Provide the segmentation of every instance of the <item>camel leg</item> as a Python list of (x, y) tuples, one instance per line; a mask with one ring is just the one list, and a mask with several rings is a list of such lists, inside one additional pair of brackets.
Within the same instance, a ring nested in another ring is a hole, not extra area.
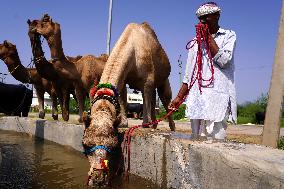
[[(155, 106), (156, 108), (156, 90), (153, 90), (151, 102), (151, 116), (152, 122), (156, 121)], [(159, 123), (153, 124), (152, 128), (153, 127), (155, 130), (157, 127), (157, 125)]]
[(45, 115), (44, 108), (44, 91), (40, 89), (37, 89), (36, 87), (36, 93), (38, 98), (39, 108), (39, 118), (44, 119)]
[(57, 100), (57, 96), (55, 92), (56, 91), (52, 91), (50, 97), (51, 95), (52, 105), (52, 116), (54, 120), (58, 120), (58, 111), (57, 107), (58, 103)]
[(119, 121), (120, 119), (119, 127), (128, 127), (128, 123), (126, 114), (126, 110), (127, 96), (127, 91), (126, 86), (125, 84), (122, 90), (121, 89), (119, 100), (120, 106), (120, 110)]
[(63, 103), (62, 112), (62, 116), (64, 121), (68, 121), (69, 119), (69, 107), (70, 95), (68, 91), (64, 89), (63, 91), (62, 89), (63, 97)]
[(83, 116), (84, 107), (84, 103), (85, 97), (84, 93), (85, 91), (82, 86), (83, 85), (77, 84), (75, 84), (75, 89), (76, 97), (78, 102), (79, 112), (79, 116), (80, 116), (78, 121), (81, 123), (82, 121), (83, 123), (82, 114)]
[(62, 117), (64, 120), (63, 116), (64, 118), (63, 113), (63, 98), (62, 89), (58, 86), (56, 84), (56, 95), (58, 99), (59, 103), (62, 113)]
[[(151, 121), (151, 110), (152, 98), (154, 87), (153, 88), (153, 83), (148, 81), (147, 81), (144, 86), (143, 93), (142, 92), (143, 98), (143, 124), (148, 123)], [(146, 127), (148, 127), (147, 125)]]
[[(165, 108), (167, 113), (169, 112), (168, 106), (171, 100), (172, 96), (171, 88), (169, 82), (168, 78), (163, 85), (159, 87), (158, 88), (158, 94), (164, 107)], [(171, 130), (171, 131), (175, 131), (175, 124), (172, 118), (172, 116), (169, 116), (168, 118), (169, 122), (169, 126)]]

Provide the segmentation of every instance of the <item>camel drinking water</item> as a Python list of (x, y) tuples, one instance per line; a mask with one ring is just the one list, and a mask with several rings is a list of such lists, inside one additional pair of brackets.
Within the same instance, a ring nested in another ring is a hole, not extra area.
[(44, 106), (44, 93), (46, 92), (51, 96), (52, 102), (52, 115), (53, 119), (57, 120), (58, 118), (57, 101), (57, 97), (54, 86), (53, 86), (51, 82), (45, 79), (40, 76), (35, 68), (25, 68), (21, 63), (17, 50), (16, 46), (9, 42), (5, 40), (2, 45), (1, 43), (0, 46), (0, 59), (4, 61), (4, 62), (7, 66), (9, 71), (14, 78), (23, 83), (29, 83), (34, 85), (37, 94), (39, 106), (39, 117), (43, 119), (45, 117)]
[[(112, 153), (110, 153), (118, 144), (118, 139), (116, 133), (116, 127), (123, 119), (119, 108), (124, 106), (118, 106), (117, 92), (122, 100), (118, 101), (125, 104), (126, 100), (126, 84), (135, 89), (142, 91), (143, 99), (143, 123), (155, 121), (155, 111), (156, 95), (155, 91), (156, 89), (166, 111), (171, 99), (171, 90), (168, 78), (171, 68), (167, 55), (160, 44), (155, 33), (147, 23), (139, 24), (132, 23), (128, 25), (115, 45), (109, 57), (101, 78), (100, 83), (97, 87), (97, 92), (92, 104), (90, 117), (86, 117), (86, 129), (83, 137), (83, 141), (90, 164), (89, 178), (88, 183), (92, 185), (96, 184), (101, 185), (108, 182), (109, 177), (102, 173), (107, 172), (106, 166), (104, 162), (109, 160)], [(169, 117), (169, 126), (172, 131), (176, 130), (172, 117)]]
[(105, 65), (105, 56), (102, 56), (102, 58), (89, 55), (84, 56), (77, 61), (73, 62), (67, 58), (64, 53), (62, 45), (60, 24), (53, 22), (49, 15), (44, 15), (42, 19), (38, 21), (36, 25), (33, 30), (37, 33), (41, 35), (46, 39), (48, 44), (50, 48), (53, 67), (60, 77), (65, 79), (74, 84), (77, 100), (79, 105), (79, 109), (80, 121), (82, 120), (82, 115), (84, 107), (85, 94), (89, 92), (90, 89), (93, 84), (97, 85), (99, 81)]

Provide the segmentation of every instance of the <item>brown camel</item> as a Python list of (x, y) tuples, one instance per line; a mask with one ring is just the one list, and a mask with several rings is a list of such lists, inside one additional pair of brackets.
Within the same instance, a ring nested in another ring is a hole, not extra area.
[(60, 24), (53, 22), (50, 16), (44, 14), (44, 17), (40, 20), (36, 26), (33, 31), (40, 34), (46, 39), (48, 44), (50, 48), (53, 67), (61, 78), (64, 78), (72, 82), (75, 88), (76, 95), (79, 106), (80, 121), (82, 121), (82, 115), (84, 107), (85, 94), (88, 93), (92, 85), (97, 85), (99, 81), (105, 65), (105, 56), (100, 57), (96, 57), (91, 55), (84, 56), (77, 61), (73, 62), (66, 57), (63, 50), (62, 45)]
[(9, 71), (14, 78), (19, 81), (23, 83), (29, 83), (34, 85), (37, 94), (39, 106), (39, 117), (43, 119), (45, 117), (44, 106), (44, 93), (46, 92), (51, 96), (52, 102), (52, 116), (54, 120), (57, 120), (58, 118), (57, 102), (57, 98), (55, 90), (51, 82), (45, 79), (40, 76), (35, 68), (26, 68), (22, 65), (19, 57), (18, 54), (16, 46), (9, 42), (5, 40), (2, 45), (1, 43), (0, 46), (0, 59), (4, 61), (4, 62), (7, 66)]
[[(60, 77), (54, 68), (53, 64), (46, 60), (41, 44), (40, 35), (34, 32), (33, 33), (34, 27), (39, 23), (36, 21), (31, 22), (29, 19), (27, 22), (29, 26), (29, 29), (28, 34), (30, 39), (32, 50), (32, 51), (34, 58), (35, 66), (39, 74), (44, 78), (52, 82), (56, 91), (58, 99), (59, 99), (60, 105), (62, 108), (62, 114), (63, 120), (68, 121), (69, 119), (69, 106), (70, 94), (72, 94), (74, 98), (75, 96), (73, 84), (73, 83), (68, 80), (65, 79)], [(82, 57), (83, 56), (78, 56), (76, 57), (68, 57), (68, 59), (75, 61), (76, 61)]]
[[(92, 105), (90, 118), (86, 119), (87, 126), (83, 138), (83, 143), (86, 149), (92, 149), (93, 146), (104, 146), (107, 148), (103, 149), (94, 150), (94, 152), (87, 154), (90, 162), (89, 181), (89, 186), (98, 183), (107, 182), (101, 171), (102, 163), (97, 159), (109, 159), (109, 155), (105, 149), (111, 149), (117, 146), (118, 142), (115, 129), (116, 121), (119, 121), (118, 117), (119, 109), (117, 105), (117, 100), (115, 96), (97, 95), (100, 93), (106, 94), (116, 90), (120, 93), (121, 97), (126, 101), (126, 84), (135, 89), (142, 91), (143, 97), (143, 123), (155, 121), (155, 103), (156, 95), (155, 90), (157, 89), (160, 98), (168, 113), (168, 105), (171, 99), (171, 90), (168, 78), (171, 68), (167, 55), (160, 44), (155, 33), (147, 23), (139, 24), (132, 23), (128, 25), (115, 45), (108, 59), (99, 84), (105, 84), (105, 87), (99, 88)], [(171, 130), (175, 131), (175, 126), (171, 117), (169, 117), (169, 125)], [(156, 124), (152, 127), (156, 128)]]

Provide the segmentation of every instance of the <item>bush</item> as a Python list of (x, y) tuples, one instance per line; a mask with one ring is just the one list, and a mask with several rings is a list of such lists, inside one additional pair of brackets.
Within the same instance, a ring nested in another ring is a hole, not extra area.
[[(179, 120), (184, 118), (185, 116), (185, 112), (186, 106), (187, 105), (183, 104), (179, 107), (178, 111), (174, 112), (173, 115), (173, 119), (175, 120)], [(162, 107), (164, 106), (160, 107), (160, 113), (157, 115), (156, 116), (157, 119), (159, 119), (165, 116), (166, 115), (166, 111), (164, 107)]]
[[(74, 98), (70, 98), (69, 105), (69, 110), (70, 114), (78, 114), (79, 112), (78, 104), (77, 103), (75, 99)], [(84, 111), (89, 111), (90, 106), (90, 102), (89, 98), (86, 98), (85, 100), (84, 107)]]
[(240, 124), (253, 123), (254, 121), (255, 120), (251, 117), (248, 117), (238, 116), (237, 121), (238, 124)]
[(278, 141), (277, 142), (277, 148), (283, 150), (284, 150), (284, 137), (280, 137)]
[(267, 94), (263, 94), (254, 102), (248, 102), (244, 104), (240, 105), (239, 104), (237, 108), (238, 116), (238, 122), (239, 124), (250, 123), (256, 123), (256, 113), (259, 112), (265, 112), (267, 105), (268, 100), (268, 96)]

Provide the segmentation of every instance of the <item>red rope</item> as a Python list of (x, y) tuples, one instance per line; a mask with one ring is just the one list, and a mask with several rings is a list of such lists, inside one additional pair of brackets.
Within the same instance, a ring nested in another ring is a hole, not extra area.
[[(196, 81), (198, 81), (198, 85), (200, 93), (202, 94), (201, 88), (209, 87), (213, 82), (214, 80), (214, 66), (210, 49), (209, 43), (210, 43), (208, 35), (210, 35), (209, 30), (207, 25), (204, 26), (200, 23), (195, 26), (196, 28), (196, 39), (192, 40), (187, 43), (186, 48), (188, 50), (193, 47), (197, 42), (198, 46), (198, 50), (197, 53), (196, 62), (194, 66), (193, 73), (188, 88), (187, 93), (184, 97), (177, 105), (174, 110), (169, 111), (166, 115), (159, 119), (155, 121), (139, 125), (134, 126), (127, 130), (124, 135), (123, 148), (123, 154), (128, 156), (127, 157), (127, 169), (125, 170), (125, 174), (126, 178), (128, 178), (128, 174), (130, 170), (130, 151), (131, 153), (130, 147), (132, 134), (134, 130), (141, 127), (145, 127), (151, 125), (157, 124), (168, 117), (169, 116), (184, 102), (187, 97), (189, 93), (189, 92)], [(207, 79), (202, 78), (202, 58), (203, 54), (202, 49), (202, 43), (204, 46), (207, 54), (210, 61), (211, 78)]]
[[(196, 38), (192, 40), (187, 43), (186, 48), (188, 50), (193, 47), (197, 42), (198, 46), (198, 49), (196, 58), (196, 62), (194, 66), (193, 72), (189, 86), (189, 90), (197, 80), (198, 82), (198, 87), (201, 94), (202, 94), (202, 89), (201, 91), (202, 86), (204, 88), (208, 87), (213, 83), (214, 79), (214, 65), (210, 49), (210, 43), (209, 34), (210, 36), (209, 30), (207, 25), (204, 25), (200, 23), (195, 26), (196, 28)], [(206, 79), (205, 80), (202, 76), (202, 65), (203, 67), (202, 60), (203, 54), (202, 49), (202, 45), (204, 45), (207, 54), (210, 61), (210, 66), (211, 74), (210, 78)], [(191, 45), (191, 46), (188, 45), (192, 44)]]

